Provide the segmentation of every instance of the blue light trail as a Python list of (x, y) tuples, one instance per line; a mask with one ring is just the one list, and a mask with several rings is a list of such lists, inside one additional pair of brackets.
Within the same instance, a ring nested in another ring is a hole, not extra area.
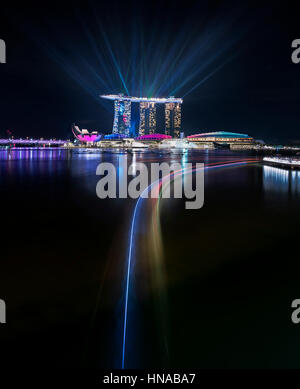
[[(129, 298), (129, 293), (132, 268), (133, 255), (134, 247), (134, 239), (135, 227), (137, 219), (137, 215), (138, 209), (144, 198), (143, 196), (149, 191), (151, 187), (159, 183), (162, 180), (158, 180), (148, 186), (142, 193), (138, 199), (135, 205), (133, 214), (131, 224), (129, 239), (129, 246), (127, 260), (126, 280), (125, 295), (125, 302), (124, 313), (123, 328), (122, 351), (122, 369), (125, 369), (126, 355), (126, 343), (128, 314)], [(250, 161), (246, 159), (247, 160), (242, 160), (231, 163), (225, 163), (221, 162), (211, 166), (205, 166), (204, 169), (205, 170), (216, 168), (237, 166), (246, 165)], [(172, 174), (174, 177), (180, 174), (189, 174), (198, 169), (189, 169), (183, 168), (183, 169), (173, 173)]]

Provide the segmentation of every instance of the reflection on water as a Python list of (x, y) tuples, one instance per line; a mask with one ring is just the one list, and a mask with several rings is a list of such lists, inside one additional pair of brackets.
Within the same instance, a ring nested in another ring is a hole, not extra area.
[(59, 148), (13, 148), (11, 149), (0, 149), (0, 160), (33, 160), (31, 159), (38, 160), (50, 160), (55, 159), (66, 158), (66, 150)]
[(263, 186), (265, 194), (272, 196), (274, 195), (282, 197), (287, 195), (292, 198), (300, 196), (300, 171), (290, 170), (276, 167), (268, 166), (263, 166)]
[[(165, 359), (170, 366), (229, 367), (266, 367), (266, 360), (273, 367), (281, 366), (298, 367), (299, 329), (291, 326), (289, 318), (290, 301), (299, 293), (300, 262), (293, 249), (297, 241), (299, 213), (299, 184), (300, 172), (262, 165), (258, 156), (224, 150), (158, 153), (147, 150), (126, 153), (113, 150), (79, 150), (20, 148), (8, 150), (0, 149), (1, 201), (9, 210), (2, 236), (1, 292), (10, 303), (12, 334), (19, 342), (8, 342), (3, 355), (10, 349), (14, 364), (17, 357), (21, 363), (75, 367), (79, 365), (84, 347), (89, 367), (115, 367), (115, 355), (119, 356), (120, 339), (118, 310), (123, 308), (122, 291), (128, 239), (134, 203), (125, 199), (99, 200), (95, 190), (99, 177), (95, 174), (99, 162), (112, 162), (117, 169), (117, 179), (126, 176), (125, 164), (161, 162), (204, 163), (208, 166), (205, 176), (206, 203), (202, 209), (187, 213), (180, 201), (146, 201), (142, 203), (136, 249), (139, 253), (134, 281), (136, 286), (134, 324), (128, 327), (134, 349), (129, 349), (135, 363), (145, 366), (165, 366)], [(284, 212), (278, 217), (277, 208), (271, 206), (276, 199)], [(222, 300), (217, 311), (215, 305), (221, 295)], [(247, 159), (251, 163), (232, 164)], [(270, 325), (270, 318), (278, 318)], [(34, 336), (26, 333), (28, 327)]]

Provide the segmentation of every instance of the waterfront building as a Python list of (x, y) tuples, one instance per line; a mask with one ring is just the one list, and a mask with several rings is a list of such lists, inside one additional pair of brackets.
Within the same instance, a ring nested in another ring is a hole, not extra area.
[(156, 103), (152, 102), (140, 102), (140, 113), (139, 132), (139, 136), (142, 136), (146, 134), (154, 134), (156, 131)]
[(123, 134), (127, 136), (129, 136), (131, 124), (131, 101), (129, 100), (119, 100), (119, 99), (114, 101), (114, 112), (113, 133), (116, 134)]
[(172, 139), (172, 137), (168, 135), (164, 134), (160, 134), (154, 133), (156, 134), (150, 134), (142, 135), (137, 137), (136, 140), (143, 141), (161, 141), (167, 139)]
[(73, 134), (77, 140), (78, 139), (81, 142), (85, 143), (92, 142), (96, 142), (100, 141), (101, 137), (101, 133), (100, 135), (97, 131), (89, 131), (86, 129), (84, 129), (80, 130), (80, 129), (77, 125), (73, 124), (72, 125), (72, 130)]
[(246, 134), (237, 133), (222, 131), (215, 131), (217, 132), (201, 133), (187, 136), (188, 141), (195, 143), (197, 146), (211, 148), (219, 148), (242, 149), (252, 149), (257, 143), (253, 138)]
[(181, 103), (176, 103), (172, 102), (170, 103), (166, 103), (165, 106), (165, 134), (167, 135), (171, 135), (176, 138), (178, 138), (180, 134), (181, 130)]
[(181, 130), (181, 105), (184, 101), (180, 98), (176, 98), (172, 96), (167, 98), (151, 98), (127, 96), (120, 94), (118, 95), (103, 95), (100, 97), (114, 101), (114, 112), (113, 133), (125, 134), (128, 137), (130, 133), (131, 123), (131, 103), (139, 103), (140, 114), (139, 131), (139, 136), (156, 133), (157, 129), (157, 113), (156, 104), (165, 104), (165, 135), (170, 135), (177, 138), (179, 137)]

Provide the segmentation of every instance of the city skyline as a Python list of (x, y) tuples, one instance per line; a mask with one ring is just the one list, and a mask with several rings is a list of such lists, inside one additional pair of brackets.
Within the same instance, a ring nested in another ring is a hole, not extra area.
[[(111, 129), (111, 103), (97, 97), (101, 93), (121, 93), (140, 96), (182, 96), (185, 100), (182, 128), (186, 135), (203, 130), (223, 130), (250, 133), (255, 137), (278, 143), (298, 140), (299, 66), (291, 61), (291, 42), (297, 37), (298, 25), (296, 13), (292, 15), (278, 2), (262, 4), (257, 8), (249, 3), (238, 4), (232, 1), (222, 5), (218, 1), (179, 3), (169, 8), (168, 2), (159, 4), (154, 3), (148, 8), (137, 2), (132, 2), (127, 6), (115, 1), (100, 6), (93, 2), (84, 4), (76, 0), (71, 7), (55, 1), (48, 4), (47, 18), (43, 16), (44, 8), (36, 2), (34, 8), (21, 5), (18, 9), (8, 6), (0, 17), (2, 29), (2, 38), (6, 43), (6, 63), (1, 65), (0, 82), (5, 93), (0, 98), (2, 110), (0, 134), (3, 138), (8, 130), (18, 137), (68, 138), (70, 123), (77, 122), (88, 128), (94, 128), (104, 132)], [(150, 18), (148, 14), (149, 9), (155, 18)]]

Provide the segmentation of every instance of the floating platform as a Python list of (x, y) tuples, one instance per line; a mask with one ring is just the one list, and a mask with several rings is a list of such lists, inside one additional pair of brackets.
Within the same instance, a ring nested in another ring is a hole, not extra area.
[(263, 162), (276, 166), (278, 166), (286, 168), (296, 169), (300, 169), (300, 158), (290, 157), (264, 157), (263, 160)]

